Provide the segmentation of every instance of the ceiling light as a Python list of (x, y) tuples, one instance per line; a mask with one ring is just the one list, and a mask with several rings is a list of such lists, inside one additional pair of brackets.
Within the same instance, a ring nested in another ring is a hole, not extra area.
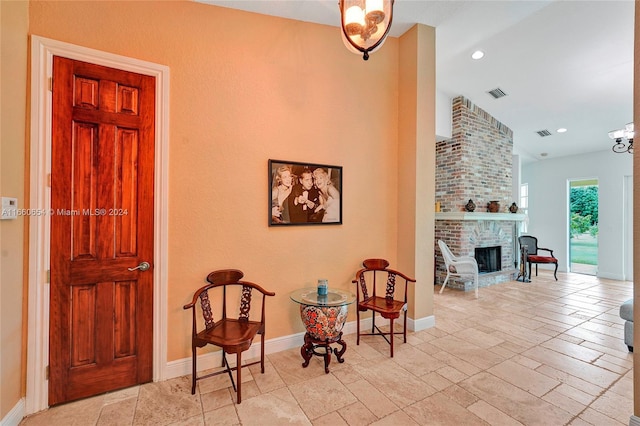
[(567, 132), (567, 129), (565, 128), (558, 128), (557, 131), (557, 133), (563, 133)]
[(484, 53), (483, 51), (479, 50), (476, 51), (471, 54), (472, 59), (477, 60), (483, 58), (485, 54)]
[[(634, 123), (627, 123), (624, 129), (619, 129), (608, 132), (608, 136), (615, 142), (612, 147), (612, 151), (616, 153), (622, 153), (627, 152), (633, 155), (633, 140), (635, 131), (634, 130)], [(625, 140), (627, 143), (625, 146)]]
[(363, 60), (368, 60), (370, 52), (373, 52), (382, 46), (390, 29), (392, 21), (393, 9), (394, 0), (339, 0), (339, 5), (341, 16), (341, 26), (342, 38), (345, 45), (349, 50), (355, 53), (363, 53)]

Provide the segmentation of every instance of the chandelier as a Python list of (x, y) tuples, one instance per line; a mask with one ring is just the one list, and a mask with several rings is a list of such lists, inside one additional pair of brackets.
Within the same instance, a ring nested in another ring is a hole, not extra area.
[(340, 0), (339, 4), (341, 16), (341, 22), (342, 38), (344, 43), (349, 50), (355, 53), (363, 53), (363, 60), (368, 60), (370, 52), (373, 52), (382, 46), (390, 29), (392, 20), (394, 0)]
[[(623, 129), (614, 130), (608, 133), (609, 137), (615, 142), (611, 150), (616, 153), (621, 153), (628, 152), (629, 154), (633, 154), (634, 123), (627, 123)], [(627, 144), (624, 143), (626, 139)]]

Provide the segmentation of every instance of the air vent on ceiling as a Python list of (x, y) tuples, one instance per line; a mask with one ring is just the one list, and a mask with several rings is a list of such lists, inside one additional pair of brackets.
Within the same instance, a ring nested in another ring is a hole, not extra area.
[(506, 94), (502, 89), (498, 88), (496, 88), (487, 92), (489, 94), (496, 99), (506, 96), (507, 96), (507, 92)]
[(536, 132), (540, 137), (542, 137), (551, 136), (552, 134), (549, 130), (545, 129), (544, 130), (540, 130)]

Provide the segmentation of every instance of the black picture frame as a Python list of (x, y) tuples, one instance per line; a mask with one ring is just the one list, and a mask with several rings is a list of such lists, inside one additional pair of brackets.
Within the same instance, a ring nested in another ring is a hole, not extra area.
[(268, 215), (269, 226), (331, 225), (342, 225), (342, 196), (343, 186), (342, 175), (343, 171), (341, 166), (270, 159), (268, 163), (268, 198), (269, 202)]

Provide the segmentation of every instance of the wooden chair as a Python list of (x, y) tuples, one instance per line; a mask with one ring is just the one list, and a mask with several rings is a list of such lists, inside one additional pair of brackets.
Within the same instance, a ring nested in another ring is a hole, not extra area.
[[(274, 292), (267, 291), (258, 285), (253, 283), (241, 280), (244, 275), (241, 271), (233, 269), (212, 271), (207, 277), (208, 284), (196, 291), (191, 302), (182, 308), (192, 310), (192, 394), (195, 394), (196, 381), (218, 374), (228, 373), (234, 389), (237, 393), (237, 404), (241, 403), (241, 368), (259, 363), (261, 367), (261, 373), (264, 373), (265, 306), (266, 296), (275, 296)], [(222, 367), (227, 367), (223, 370), (197, 377), (196, 359), (197, 360), (196, 348), (203, 347), (208, 344), (222, 348)], [(261, 337), (260, 360), (243, 365), (241, 361), (242, 353), (250, 348), (254, 338), (258, 333)], [(258, 291), (263, 297), (256, 304), (260, 305), (260, 321), (253, 321), (249, 319), (253, 290)], [(227, 306), (232, 301), (239, 301), (239, 314), (235, 317), (227, 317)], [(196, 310), (201, 311), (204, 321), (204, 328), (199, 332), (197, 328)], [(236, 353), (236, 366), (231, 368), (226, 358), (226, 353)], [(214, 311), (222, 317), (217, 321), (214, 320), (212, 304), (219, 309)], [(232, 375), (232, 370), (236, 370), (237, 386)], [(196, 309), (198, 299), (200, 299), (200, 308)]]
[[(536, 265), (536, 277), (538, 274), (538, 264), (555, 264), (554, 277), (557, 282), (558, 259), (553, 256), (553, 250), (547, 248), (539, 247), (537, 238), (532, 236), (520, 236), (518, 239), (520, 247), (527, 246), (526, 257), (526, 261), (529, 266), (529, 272), (528, 276), (531, 280), (531, 267), (532, 263)], [(539, 251), (545, 251), (549, 253), (549, 256), (543, 256), (538, 254)]]
[[(402, 331), (405, 344), (406, 342), (407, 320), (407, 292), (409, 281), (414, 283), (417, 281), (399, 272), (388, 268), (389, 262), (384, 259), (367, 259), (363, 261), (364, 268), (356, 272), (356, 277), (352, 282), (356, 284), (357, 344), (359, 345), (361, 335), (381, 335), (390, 345), (390, 357), (394, 356), (394, 320), (400, 317), (400, 312), (404, 312), (404, 327)], [(370, 333), (360, 333), (360, 312), (372, 310), (372, 328)], [(389, 332), (382, 332), (375, 324), (376, 313), (390, 321)], [(402, 300), (395, 299), (396, 281), (397, 276), (404, 279), (404, 292)], [(376, 286), (385, 286), (383, 297), (377, 295), (382, 293), (382, 289)], [(382, 279), (377, 279), (380, 274)]]
[(442, 240), (438, 240), (438, 244), (444, 260), (447, 273), (447, 275), (439, 292), (441, 295), (450, 277), (459, 277), (461, 278), (470, 277), (474, 280), (475, 293), (475, 297), (478, 298), (478, 288), (479, 280), (478, 276), (479, 270), (477, 262), (474, 257), (466, 256), (455, 256), (448, 247)]

